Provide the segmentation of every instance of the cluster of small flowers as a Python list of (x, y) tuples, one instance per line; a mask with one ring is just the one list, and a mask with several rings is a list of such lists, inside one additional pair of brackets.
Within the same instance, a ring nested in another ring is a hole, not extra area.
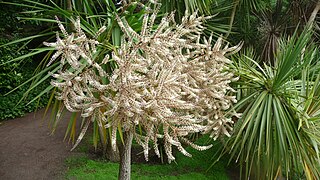
[[(46, 43), (46, 45), (55, 47), (57, 51), (52, 60), (61, 55), (61, 69), (59, 73), (52, 75), (58, 80), (52, 81), (52, 85), (60, 90), (57, 98), (63, 100), (65, 107), (71, 111), (81, 111), (83, 117), (94, 116), (93, 120), (98, 119), (105, 121), (106, 127), (112, 129), (111, 146), (116, 149), (116, 134), (119, 124), (126, 131), (132, 131), (136, 140), (143, 148), (146, 160), (148, 160), (149, 145), (152, 141), (155, 152), (159, 157), (158, 138), (162, 139), (164, 143), (164, 149), (169, 162), (175, 159), (172, 153), (172, 146), (176, 146), (185, 156), (192, 156), (184, 148), (182, 143), (187, 144), (198, 150), (205, 150), (212, 146), (198, 146), (185, 137), (193, 133), (210, 133), (214, 140), (223, 134), (230, 136), (232, 120), (230, 116), (239, 115), (234, 112), (226, 113), (236, 101), (235, 97), (227, 94), (234, 91), (228, 84), (236, 79), (231, 72), (227, 72), (226, 65), (232, 62), (225, 57), (226, 53), (236, 52), (241, 46), (221, 49), (222, 41), (220, 37), (212, 48), (212, 38), (200, 40), (203, 29), (202, 22), (209, 17), (198, 17), (196, 13), (190, 15), (186, 13), (181, 24), (175, 23), (173, 13), (166, 15), (155, 28), (154, 24), (159, 8), (158, 6), (151, 15), (145, 13), (140, 34), (136, 32), (129, 26), (127, 21), (117, 16), (117, 21), (124, 34), (120, 48), (112, 53), (112, 58), (117, 64), (118, 68), (113, 71), (109, 78), (100, 65), (93, 60), (97, 41), (88, 39), (80, 29), (79, 21), (74, 22), (77, 29), (77, 34), (68, 35), (60, 22), (59, 26), (66, 39), (61, 40), (57, 35), (57, 43)], [(100, 83), (105, 76), (110, 80), (109, 84)], [(71, 68), (63, 68), (66, 59)], [(110, 57), (106, 57), (102, 63), (106, 63)], [(144, 131), (138, 131), (136, 127), (141, 127)], [(106, 116), (113, 120), (108, 122)], [(96, 91), (98, 95), (94, 95)]]
[[(61, 39), (58, 32), (56, 37), (57, 41), (54, 43), (50, 43), (44, 42), (44, 45), (54, 47), (56, 51), (47, 65), (51, 64), (61, 55), (60, 68), (57, 73), (51, 75), (56, 79), (51, 81), (51, 85), (58, 88), (60, 91), (56, 92), (56, 98), (63, 101), (65, 106), (69, 111), (74, 112), (82, 111), (82, 116), (87, 117), (91, 116), (96, 108), (105, 106), (105, 103), (101, 102), (94, 94), (96, 92), (104, 91), (108, 88), (100, 83), (101, 77), (105, 77), (106, 73), (100, 65), (93, 60), (94, 55), (96, 52), (96, 46), (100, 43), (94, 39), (89, 39), (82, 30), (80, 26), (80, 19), (78, 18), (73, 22), (76, 32), (74, 33), (68, 34), (59, 19), (56, 17), (60, 29), (65, 39)], [(97, 33), (96, 38), (107, 28), (104, 25)], [(108, 62), (108, 56), (107, 56), (103, 63)]]

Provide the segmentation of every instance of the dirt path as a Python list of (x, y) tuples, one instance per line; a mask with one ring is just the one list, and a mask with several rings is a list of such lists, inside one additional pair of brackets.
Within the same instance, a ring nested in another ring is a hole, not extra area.
[(50, 135), (50, 131), (47, 127), (49, 115), (42, 121), (44, 110), (41, 110), (36, 113), (30, 113), (23, 117), (2, 122), (0, 126), (0, 179), (7, 180), (17, 180), (24, 179), (22, 180), (51, 179), (63, 179), (63, 173), (66, 168), (64, 164), (65, 159), (70, 156), (76, 155), (78, 153), (70, 152), (70, 145), (63, 141), (65, 131), (70, 114), (66, 114), (62, 120), (54, 135)]

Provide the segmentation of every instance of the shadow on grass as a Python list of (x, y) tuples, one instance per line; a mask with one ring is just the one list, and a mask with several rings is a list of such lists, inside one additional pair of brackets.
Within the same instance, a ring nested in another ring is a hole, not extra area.
[[(191, 180), (200, 180), (204, 179), (217, 180), (222, 180), (237, 179), (237, 169), (227, 167), (228, 158), (223, 158), (208, 170), (213, 161), (212, 157), (217, 151), (221, 145), (220, 143), (214, 141), (214, 145), (211, 149), (201, 152), (189, 147), (185, 150), (192, 154), (191, 158), (185, 156), (178, 152), (176, 155), (176, 162), (169, 164), (145, 164), (140, 161), (136, 164), (135, 160), (132, 164), (132, 170), (131, 179), (147, 180), (164, 179), (172, 180), (176, 179)], [(66, 160), (66, 164), (68, 168), (66, 175), (66, 179), (88, 180), (93, 179), (117, 179), (119, 164), (102, 159), (93, 159), (88, 156), (76, 157), (72, 157)], [(205, 144), (209, 138), (203, 137), (197, 140), (197, 144)], [(138, 152), (135, 149), (133, 152)], [(135, 156), (135, 153), (132, 155)]]

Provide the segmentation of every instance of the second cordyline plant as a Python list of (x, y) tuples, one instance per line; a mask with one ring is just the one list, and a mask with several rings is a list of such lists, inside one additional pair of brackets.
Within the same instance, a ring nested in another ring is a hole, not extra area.
[[(99, 125), (106, 124), (105, 128), (111, 128), (111, 144), (114, 151), (116, 149), (117, 141), (117, 132), (121, 126), (120, 132), (123, 136), (119, 175), (119, 179), (130, 179), (131, 146), (133, 138), (144, 150), (145, 159), (148, 160), (149, 147), (152, 147), (156, 155), (160, 156), (158, 145), (159, 138), (164, 144), (164, 150), (170, 162), (175, 159), (172, 153), (172, 145), (185, 155), (191, 157), (182, 144), (186, 144), (200, 151), (210, 148), (211, 146), (199, 146), (187, 139), (188, 135), (195, 133), (209, 134), (215, 139), (222, 135), (230, 136), (233, 122), (231, 117), (239, 115), (230, 109), (237, 99), (231, 94), (234, 90), (229, 86), (230, 82), (237, 80), (227, 68), (227, 64), (232, 62), (225, 57), (225, 53), (233, 53), (239, 50), (240, 46), (221, 48), (223, 39), (219, 38), (212, 46), (212, 37), (206, 38), (201, 36), (204, 29), (202, 24), (208, 17), (197, 17), (197, 13), (190, 15), (186, 13), (180, 25), (175, 23), (173, 13), (163, 17), (158, 25), (154, 26), (159, 7), (150, 14), (145, 14), (140, 32), (136, 32), (129, 26), (127, 21), (117, 16), (117, 22), (124, 34), (120, 48), (112, 52), (111, 57), (107, 55), (103, 58), (97, 56), (96, 46), (100, 44), (96, 38), (105, 30), (105, 26), (101, 28), (92, 39), (81, 30), (79, 17), (73, 24), (76, 32), (69, 34), (58, 19), (59, 26), (64, 38), (60, 38), (58, 32), (56, 43), (43, 43), (54, 48), (58, 51), (53, 55), (49, 65), (59, 57), (60, 61), (60, 69), (57, 74), (53, 74), (54, 79), (50, 84), (58, 89), (56, 99), (63, 101), (65, 108), (72, 112), (81, 112), (81, 117), (89, 117), (84, 126), (85, 131), (92, 121), (97, 121)], [(106, 72), (103, 65), (113, 60), (118, 66), (111, 74)], [(56, 115), (60, 116), (61, 111)]]

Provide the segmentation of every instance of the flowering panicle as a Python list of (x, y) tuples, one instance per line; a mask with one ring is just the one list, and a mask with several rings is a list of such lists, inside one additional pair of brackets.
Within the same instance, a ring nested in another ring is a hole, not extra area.
[[(52, 75), (56, 80), (51, 80), (51, 85), (58, 88), (60, 91), (56, 94), (56, 98), (63, 101), (65, 106), (69, 111), (76, 112), (81, 111), (83, 117), (87, 117), (92, 116), (97, 108), (105, 106), (107, 103), (103, 102), (92, 93), (96, 92), (105, 91), (107, 86), (101, 83), (101, 77), (106, 76), (106, 73), (100, 65), (93, 60), (93, 56), (96, 51), (96, 47), (94, 47), (100, 43), (97, 40), (88, 38), (82, 30), (80, 26), (80, 19), (78, 18), (73, 22), (76, 32), (69, 35), (62, 24), (56, 16), (56, 19), (60, 29), (64, 37), (62, 40), (57, 32), (57, 41), (54, 43), (50, 43), (44, 42), (44, 45), (54, 47), (57, 51), (52, 57), (48, 65), (52, 64), (57, 58), (61, 56), (60, 64), (60, 69), (57, 74)], [(106, 29), (103, 27), (95, 34), (99, 35)], [(108, 61), (108, 57), (106, 57), (104, 61)], [(99, 73), (95, 74), (97, 70)]]
[[(152, 141), (155, 153), (160, 156), (158, 146), (159, 138), (164, 144), (164, 150), (168, 157), (169, 162), (175, 159), (172, 153), (172, 145), (186, 156), (192, 156), (183, 148), (184, 143), (198, 150), (205, 150), (212, 146), (199, 146), (188, 140), (187, 135), (194, 133), (209, 133), (212, 138), (216, 139), (222, 135), (230, 136), (233, 122), (231, 117), (238, 114), (230, 110), (236, 101), (235, 97), (230, 95), (234, 90), (229, 86), (230, 82), (236, 80), (233, 74), (227, 70), (227, 64), (232, 62), (224, 56), (228, 53), (233, 53), (239, 50), (240, 45), (231, 48), (225, 47), (221, 50), (222, 42), (220, 37), (212, 47), (212, 37), (201, 39), (201, 34), (204, 29), (203, 21), (209, 17), (198, 16), (194, 13), (190, 15), (186, 13), (180, 25), (175, 22), (173, 13), (164, 17), (158, 26), (154, 29), (156, 15), (158, 8), (151, 15), (145, 14), (143, 18), (141, 31), (137, 32), (132, 29), (126, 20), (116, 16), (119, 25), (124, 34), (120, 48), (111, 54), (111, 58), (117, 63), (117, 67), (109, 77), (101, 65), (94, 60), (95, 46), (100, 43), (93, 39), (87, 38), (80, 28), (80, 20), (76, 20), (75, 25), (77, 33), (68, 35), (61, 23), (58, 24), (65, 37), (61, 39), (57, 36), (57, 43), (44, 43), (49, 46), (55, 47), (57, 51), (53, 56), (50, 63), (61, 56), (61, 67), (65, 67), (65, 60), (71, 68), (61, 68), (58, 74), (52, 76), (57, 79), (50, 83), (60, 90), (56, 97), (64, 101), (65, 106), (68, 110), (82, 112), (81, 116), (86, 117), (93, 116), (105, 122), (105, 128), (111, 128), (111, 146), (116, 149), (116, 133), (120, 124), (124, 131), (132, 131), (137, 143), (143, 147), (146, 160), (148, 159), (149, 145)], [(102, 84), (102, 78), (109, 78), (109, 84)], [(109, 56), (105, 56), (101, 64), (109, 62)], [(99, 35), (106, 28), (104, 27), (95, 34)], [(135, 130), (138, 125), (143, 131)], [(113, 120), (108, 122), (106, 117)]]
[[(128, 122), (132, 130), (138, 123), (147, 132), (134, 136), (143, 148), (148, 148), (149, 140), (157, 144), (158, 134), (163, 133), (162, 137), (165, 147), (165, 151), (170, 161), (174, 160), (172, 153), (172, 145), (184, 154), (190, 156), (183, 147), (181, 142), (186, 143), (199, 150), (203, 150), (210, 147), (197, 146), (184, 138), (189, 134), (197, 132), (208, 133), (215, 139), (222, 134), (229, 136), (232, 129), (232, 121), (231, 117), (234, 113), (227, 115), (226, 113), (236, 101), (235, 97), (227, 95), (229, 91), (234, 91), (228, 84), (235, 79), (232, 73), (227, 71), (226, 64), (232, 62), (223, 55), (229, 52), (236, 52), (241, 46), (221, 49), (222, 40), (220, 37), (212, 48), (212, 37), (205, 39), (203, 44), (198, 41), (203, 30), (202, 22), (206, 17), (198, 17), (196, 13), (184, 17), (181, 24), (177, 25), (174, 21), (173, 14), (165, 16), (156, 29), (152, 30), (154, 14), (144, 16), (141, 33), (134, 32), (127, 22), (117, 17), (118, 23), (128, 41), (124, 42), (118, 52), (113, 53), (112, 58), (117, 62), (119, 69), (114, 71), (108, 86), (118, 93), (110, 97), (116, 105), (110, 107), (114, 109), (104, 115), (119, 117), (113, 121)], [(154, 145), (155, 152), (159, 152), (157, 145)]]

